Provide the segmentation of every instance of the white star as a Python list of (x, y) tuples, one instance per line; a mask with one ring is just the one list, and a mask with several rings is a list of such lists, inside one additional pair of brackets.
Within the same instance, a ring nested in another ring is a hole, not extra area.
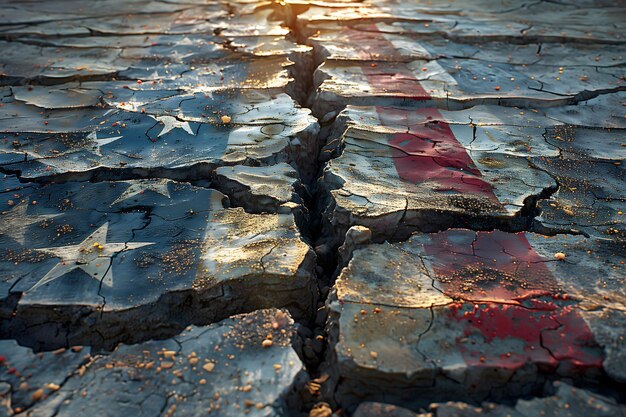
[(105, 138), (99, 139), (97, 138), (97, 134), (95, 131), (90, 133), (87, 137), (87, 139), (89, 139), (95, 142), (95, 146), (92, 148), (94, 149), (96, 154), (100, 156), (102, 156), (101, 151), (101, 147), (105, 145), (113, 142), (118, 140), (122, 138), (122, 136)]
[(111, 265), (111, 260), (112, 256), (122, 251), (133, 250), (141, 247), (156, 244), (152, 242), (107, 243), (108, 222), (101, 226), (89, 236), (84, 241), (77, 245), (71, 245), (59, 247), (45, 248), (35, 250), (52, 255), (62, 260), (56, 265), (38, 282), (29, 290), (33, 290), (54, 280), (76, 269), (81, 269), (94, 279), (109, 287), (113, 287), (113, 273)]
[(25, 237), (28, 226), (50, 218), (58, 217), (61, 214), (39, 215), (27, 215), (28, 201), (26, 201), (7, 213), (1, 217), (2, 221), (0, 223), (0, 235), (5, 235), (12, 238), (22, 245), (25, 243)]
[(171, 62), (178, 63), (182, 63), (184, 59), (188, 57), (194, 55), (191, 53), (182, 54), (177, 50), (173, 50), (175, 51), (168, 53), (167, 57)]
[(139, 180), (132, 183), (130, 185), (111, 205), (112, 206), (117, 203), (139, 194), (143, 193), (145, 191), (152, 191), (156, 193), (160, 194), (170, 199), (170, 195), (168, 185), (170, 181), (166, 179), (161, 180)]
[(163, 136), (162, 135), (166, 134), (175, 128), (180, 128), (182, 129), (191, 135), (195, 136), (195, 134), (191, 128), (188, 122), (182, 122), (178, 120), (172, 116), (157, 116), (149, 115), (154, 119), (163, 124), (164, 126), (162, 130), (157, 137)]

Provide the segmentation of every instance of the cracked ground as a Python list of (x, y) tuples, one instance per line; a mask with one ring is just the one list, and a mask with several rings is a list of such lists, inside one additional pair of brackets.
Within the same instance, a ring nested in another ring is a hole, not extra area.
[(70, 0), (0, 1), (0, 417), (140, 416), (463, 417), (492, 416), (626, 417), (626, 58), (626, 4), (623, 0), (505, 1), (348, 0), (344, 1)]

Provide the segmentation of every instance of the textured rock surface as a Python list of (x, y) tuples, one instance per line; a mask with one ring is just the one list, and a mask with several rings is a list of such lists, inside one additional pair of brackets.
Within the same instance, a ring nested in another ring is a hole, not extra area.
[(4, 55), (0, 59), (2, 98), (0, 109), (0, 169), (4, 174), (0, 226), (2, 335), (41, 350), (82, 343), (109, 349), (120, 342), (133, 343), (156, 337), (171, 337), (190, 324), (204, 325), (235, 314), (268, 307), (288, 307), (295, 317), (306, 321), (316, 308), (315, 255), (296, 227), (308, 217), (301, 195), (307, 193), (304, 185), (318, 170), (310, 164), (310, 155), (317, 153), (318, 122), (288, 94), (297, 95), (300, 87), (289, 74), (302, 66), (310, 47), (296, 44), (270, 8), (245, 3), (183, 4), (138, 1), (122, 3), (112, 0), (88, 8), (68, 2), (29, 2), (2, 9)]
[[(228, 199), (219, 192), (166, 180), (141, 180), (121, 182), (70, 183), (33, 186), (2, 195), (2, 207), (13, 206), (3, 214), (2, 246), (3, 308), (13, 313), (3, 319), (2, 332), (37, 348), (54, 348), (68, 344), (90, 344), (110, 347), (119, 341), (134, 342), (150, 337), (173, 334), (189, 323), (205, 324), (232, 314), (272, 306), (289, 306), (297, 316), (305, 316), (314, 309), (317, 290), (312, 273), (315, 257), (309, 246), (303, 242), (290, 214), (249, 214), (240, 209), (226, 209), (222, 204)], [(138, 320), (148, 327), (137, 328)], [(23, 225), (18, 230), (10, 224)]]
[[(420, 60), (407, 63), (378, 62), (375, 67), (367, 63), (354, 63), (347, 61), (327, 61), (316, 70), (315, 83), (318, 93), (314, 100), (314, 110), (321, 114), (325, 110), (337, 110), (348, 104), (359, 105), (387, 105), (408, 104), (407, 101), (419, 101), (421, 106), (434, 105), (449, 109), (465, 108), (480, 104), (501, 104), (509, 106), (519, 106), (548, 107), (573, 103), (595, 97), (599, 94), (623, 89), (619, 80), (622, 70), (608, 69), (596, 74), (594, 66), (576, 66), (566, 72), (560, 70), (558, 65), (524, 65), (502, 64), (471, 60), (453, 60), (443, 58), (431, 61)], [(584, 84), (579, 81), (586, 78)]]
[(511, 417), (521, 417), (530, 415), (583, 417), (588, 416), (598, 417), (622, 415), (625, 409), (611, 399), (597, 394), (573, 387), (564, 383), (555, 382), (556, 391), (554, 395), (539, 399), (525, 400), (519, 400), (514, 407), (506, 406), (490, 403), (485, 403), (479, 407), (457, 402), (439, 403), (432, 404), (428, 407), (429, 411), (415, 413), (407, 409), (387, 404), (377, 403), (362, 403), (355, 412), (353, 417), (472, 417), (476, 416)]
[[(614, 124), (610, 118), (596, 118), (591, 127), (575, 127), (547, 115), (492, 106), (480, 106), (461, 111), (447, 111), (432, 109), (405, 110), (400, 108), (349, 107), (338, 118), (322, 154), (323, 159), (335, 157), (327, 164), (323, 185), (331, 200), (326, 216), (336, 234), (341, 235), (352, 224), (367, 224), (380, 239), (405, 238), (412, 231), (433, 231), (470, 224), (472, 228), (500, 228), (506, 230), (525, 230), (532, 227), (543, 232), (568, 231), (591, 233), (594, 226), (597, 232), (621, 234), (621, 197), (624, 193), (624, 173), (622, 164), (625, 156), (621, 129), (597, 129)], [(537, 199), (552, 197), (538, 203), (542, 213), (536, 225), (529, 225)]]
[(469, 415), (623, 415), (626, 401), (625, 184), (625, 21), (623, 0), (568, 0), (553, 2), (388, 0), (306, 1), (103, 0), (87, 4), (67, 0), (6, 2), (0, 8), (0, 353), (0, 415), (58, 416), (63, 415), (274, 415), (320, 417), (364, 415), (440, 416)]
[[(138, 416), (175, 415), (223, 415), (288, 416), (288, 403), (305, 379), (303, 366), (291, 345), (295, 332), (292, 320), (287, 313), (279, 310), (261, 310), (254, 313), (237, 316), (208, 327), (190, 327), (173, 339), (149, 342), (131, 346), (121, 345), (109, 355), (90, 354), (80, 347), (55, 352), (35, 354), (11, 341), (1, 341), (3, 360), (0, 366), (4, 383), (10, 386), (2, 395), (4, 412), (28, 416), (71, 416), (93, 414), (104, 416), (134, 415)], [(264, 347), (267, 340), (273, 341), (270, 347)]]
[(276, 212), (284, 208), (288, 209), (296, 206), (304, 210), (301, 196), (305, 191), (296, 170), (285, 162), (267, 167), (251, 167), (239, 165), (235, 166), (221, 167), (216, 170), (216, 185), (219, 189), (228, 190), (229, 195), (234, 204), (245, 207), (247, 211), (258, 212)]
[[(504, 6), (496, 1), (469, 5), (386, 2), (374, 8), (364, 4), (316, 5), (299, 14), (296, 25), (308, 36), (317, 67), (309, 104), (327, 127), (320, 161), (326, 164), (320, 187), (325, 196), (322, 243), (331, 248), (340, 247), (338, 277), (327, 301), (330, 350), (327, 359), (331, 385), (327, 394), (351, 413), (364, 401), (380, 401), (409, 407), (403, 411), (392, 406), (362, 406), (355, 415), (417, 415), (473, 415), (482, 412), (467, 404), (441, 404), (430, 407), (429, 402), (461, 401), (476, 405), (485, 400), (505, 401), (514, 396), (546, 395), (546, 381), (565, 378), (609, 391), (611, 383), (623, 383), (624, 310), (623, 167), (623, 36), (609, 29), (585, 30), (577, 14), (584, 10), (588, 19), (605, 18), (621, 27), (608, 7), (596, 7), (590, 2)], [(517, 402), (522, 409), (491, 405), (481, 411), (489, 415), (558, 415), (576, 389), (559, 388), (559, 397)], [(582, 400), (581, 414), (604, 415), (622, 412), (617, 404), (592, 407), (593, 401)], [(352, 238), (362, 225), (370, 229), (373, 244)]]
[[(531, 201), (545, 191), (556, 187), (555, 181), (544, 172), (530, 168), (525, 158), (516, 156), (514, 151), (468, 152), (449, 127), (436, 125), (417, 127), (409, 133), (382, 133), (350, 127), (342, 138), (343, 154), (328, 164), (324, 179), (333, 203), (327, 212), (328, 220), (339, 233), (351, 224), (362, 224), (370, 227), (379, 240), (405, 238), (414, 230), (430, 232), (444, 229), (448, 227), (471, 225), (478, 228), (501, 228), (520, 229), (525, 227), (526, 219), (522, 211), (526, 202)], [(469, 125), (467, 133), (472, 134)]]
[[(217, 166), (241, 164), (268, 165), (280, 162), (301, 164), (315, 148), (317, 129), (316, 123), (307, 110), (296, 107), (293, 100), (284, 94), (273, 95), (264, 91), (249, 91), (207, 94), (203, 92), (187, 94), (164, 90), (127, 90), (118, 85), (121, 96), (107, 99), (110, 109), (60, 109), (55, 107), (43, 114), (33, 103), (25, 105), (17, 101), (7, 103), (0, 109), (7, 121), (3, 123), (4, 138), (0, 143), (0, 166), (7, 172), (19, 172), (23, 178), (39, 180), (82, 180), (127, 179), (141, 177), (164, 177), (186, 180), (196, 180), (210, 177)], [(101, 85), (91, 87), (99, 91), (116, 87)], [(43, 90), (40, 95), (49, 95)]]
[[(619, 381), (625, 377), (620, 363), (624, 321), (623, 274), (619, 271), (625, 256), (602, 241), (573, 237), (547, 238), (532, 234), (451, 230), (434, 234), (419, 234), (402, 244), (366, 245), (355, 251), (349, 265), (341, 272), (330, 300), (329, 331), (334, 343), (332, 363), (338, 379), (337, 396), (348, 408), (364, 396), (377, 399), (385, 398), (416, 406), (425, 399), (438, 401), (453, 396), (463, 401), (478, 401), (506, 396), (509, 389), (530, 394), (541, 388), (541, 382), (554, 376), (563, 376), (584, 380), (596, 380), (606, 373)], [(597, 328), (601, 321), (609, 322), (611, 315), (613, 330)], [(566, 253), (566, 260), (555, 259), (555, 253)], [(589, 277), (603, 277), (593, 284)]]

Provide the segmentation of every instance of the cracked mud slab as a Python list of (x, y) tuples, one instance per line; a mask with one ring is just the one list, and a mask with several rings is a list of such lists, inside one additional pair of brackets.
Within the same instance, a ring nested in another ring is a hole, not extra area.
[(540, 228), (559, 230), (572, 230), (622, 245), (626, 242), (626, 225), (624, 197), (626, 196), (626, 172), (624, 168), (626, 153), (622, 141), (622, 131), (609, 131), (602, 134), (592, 133), (585, 129), (572, 128), (551, 132), (548, 138), (562, 143), (562, 155), (557, 158), (544, 158), (537, 161), (537, 165), (553, 176), (560, 185), (558, 191), (548, 199), (540, 202), (539, 207), (542, 213), (536, 218)]
[(573, 417), (606, 417), (622, 415), (625, 407), (618, 405), (614, 400), (583, 389), (576, 388), (565, 383), (555, 382), (556, 393), (550, 396), (528, 400), (518, 400), (514, 407), (491, 403), (484, 403), (479, 407), (460, 402), (434, 403), (429, 406), (426, 411), (417, 413), (404, 408), (388, 404), (367, 402), (360, 405), (352, 416), (356, 417), (472, 417), (486, 416), (497, 417), (521, 417), (535, 415), (553, 417), (565, 415)]
[[(368, 31), (374, 25), (379, 26), (374, 30), (392, 34), (408, 34), (417, 38), (442, 38), (464, 42), (498, 40), (513, 43), (547, 42), (623, 44), (625, 40), (622, 32), (623, 20), (619, 18), (623, 13), (620, 5), (613, 2), (581, 1), (554, 4), (547, 2), (512, 4), (489, 0), (464, 5), (448, 2), (434, 4), (426, 1), (406, 3), (393, 1), (354, 3), (348, 2), (340, 3), (318, 2), (299, 14), (295, 23), (298, 29), (308, 35), (312, 35), (321, 30), (348, 27)], [(590, 22), (601, 22), (604, 24), (590, 24)], [(286, 3), (298, 4), (297, 0)]]
[(23, 179), (42, 181), (53, 179), (57, 181), (78, 180), (127, 179), (139, 177), (168, 177), (174, 179), (193, 180), (210, 178), (216, 167), (227, 165), (270, 165), (282, 162), (291, 163), (304, 175), (311, 175), (305, 161), (316, 144), (317, 124), (307, 110), (297, 107), (294, 101), (285, 94), (274, 95), (257, 91), (208, 95), (203, 93), (180, 95), (174, 92), (121, 89), (121, 95), (107, 98), (113, 109), (36, 110), (33, 106), (15, 101), (7, 102), (0, 110), (6, 122), (2, 123), (4, 134), (0, 144), (0, 169), (6, 172), (19, 172)]
[[(447, 130), (435, 128), (429, 129), (432, 135), (437, 135), (439, 140), (433, 139), (425, 135), (400, 133), (396, 134), (380, 133), (350, 128), (343, 136), (343, 152), (340, 157), (329, 162), (324, 173), (324, 184), (332, 198), (332, 206), (327, 210), (326, 218), (336, 234), (340, 234), (353, 224), (360, 224), (371, 228), (376, 240), (406, 238), (413, 230), (436, 231), (455, 225), (472, 224), (478, 227), (488, 227), (510, 221), (516, 212), (508, 213), (506, 209), (495, 197), (488, 182), (484, 179), (464, 149)], [(531, 194), (553, 184), (540, 177), (536, 186), (531, 187)]]
[[(439, 401), (455, 400), (477, 402), (538, 393), (546, 380), (564, 377), (597, 385), (607, 374), (619, 381), (624, 379), (623, 361), (624, 301), (622, 294), (624, 252), (604, 241), (571, 236), (550, 238), (528, 233), (482, 232), (456, 229), (432, 234), (416, 234), (405, 243), (365, 245), (355, 250), (349, 264), (340, 274), (328, 303), (330, 311), (328, 327), (332, 349), (330, 373), (338, 379), (334, 398), (348, 410), (364, 399), (378, 401), (384, 399), (414, 407), (424, 407), (424, 400)], [(600, 323), (610, 321), (614, 327), (611, 331)], [(567, 254), (563, 261), (557, 253)]]
[(213, 185), (222, 190), (228, 190), (229, 199), (237, 206), (245, 207), (247, 211), (255, 213), (264, 212), (275, 212), (284, 211), (289, 212), (293, 209), (299, 209), (304, 216), (306, 210), (300, 195), (306, 195), (306, 190), (299, 178), (296, 170), (286, 162), (266, 167), (232, 166), (219, 167), (216, 171), (216, 179)]
[(296, 44), (275, 14), (274, 7), (246, 2), (205, 4), (148, 2), (142, 1), (120, 4), (114, 0), (107, 0), (91, 8), (73, 5), (69, 2), (29, 2), (5, 8), (0, 14), (3, 55), (0, 59), (0, 132), (0, 171), (40, 182), (125, 180), (137, 178), (166, 178), (178, 180), (215, 180), (215, 169), (224, 165), (269, 166), (280, 163), (289, 163), (308, 181), (318, 169), (305, 162), (317, 149), (317, 124), (308, 109), (302, 109), (286, 93), (303, 95), (302, 88), (289, 74), (302, 69), (311, 47)]
[[(457, 109), (482, 104), (546, 107), (575, 103), (607, 93), (623, 90), (623, 54), (620, 49), (602, 43), (623, 44), (623, 24), (617, 9), (578, 4), (557, 6), (543, 2), (507, 7), (512, 10), (502, 10), (502, 3), (488, 1), (480, 11), (463, 6), (463, 10), (436, 10), (437, 6), (430, 5), (423, 7), (395, 3), (315, 6), (298, 15), (298, 29), (309, 36), (307, 42), (313, 46), (317, 67), (314, 84), (317, 90), (310, 102), (316, 114), (323, 116), (329, 112), (339, 110), (347, 105), (408, 105), (422, 107), (430, 105), (448, 109)], [(607, 25), (598, 31), (598, 25), (587, 26), (593, 19), (600, 19)], [(553, 21), (559, 21), (557, 35)]]
[(286, 416), (294, 398), (293, 394), (306, 379), (303, 365), (291, 345), (295, 332), (294, 322), (286, 312), (272, 309), (237, 316), (207, 327), (190, 327), (173, 339), (148, 342), (131, 346), (121, 345), (108, 355), (90, 354), (80, 347), (54, 352), (36, 354), (12, 341), (0, 341), (3, 356), (0, 365), (0, 374), (8, 389), (0, 394), (4, 413), (28, 416), (73, 416), (91, 414), (102, 416), (215, 415)]
[[(586, 232), (586, 225), (605, 225), (604, 234), (620, 235), (624, 151), (622, 123), (611, 117), (596, 117), (589, 127), (569, 125), (570, 118), (561, 113), (546, 113), (492, 106), (477, 106), (467, 110), (449, 111), (429, 108), (412, 110), (394, 107), (363, 107), (347, 106), (332, 125), (326, 146), (322, 149), (320, 160), (328, 162), (321, 185), (330, 200), (325, 216), (328, 234), (340, 239), (350, 225), (361, 224), (372, 229), (374, 240), (406, 238), (413, 231), (431, 232), (451, 227), (469, 227), (478, 229), (499, 228), (506, 230), (536, 230), (552, 234), (558, 231)], [(614, 96), (610, 101), (595, 99), (586, 110), (582, 105), (569, 107), (591, 116), (594, 110), (605, 110), (620, 99)], [(573, 217), (569, 220), (555, 212), (555, 207), (563, 207)], [(537, 201), (542, 214), (533, 225)]]
[(418, 60), (407, 63), (327, 61), (316, 69), (315, 78), (316, 95), (313, 101), (314, 113), (321, 115), (343, 108), (348, 104), (359, 105), (410, 105), (422, 107), (433, 106), (449, 109), (459, 109), (482, 104), (494, 104), (512, 106), (548, 107), (575, 103), (607, 93), (620, 91), (626, 88), (622, 84), (623, 69), (610, 67), (597, 72), (594, 66), (571, 66), (566, 69), (562, 66), (537, 64), (527, 65), (492, 63), (488, 61), (440, 58), (432, 61)]
[(53, 3), (44, 1), (35, 1), (13, 5), (2, 10), (1, 20), (7, 23), (1, 31), (5, 34), (42, 37), (54, 35), (72, 36), (77, 35), (90, 35), (115, 37), (132, 35), (152, 37), (156, 35), (188, 35), (193, 34), (235, 36), (284, 36), (290, 32), (279, 21), (270, 19), (273, 10), (267, 8), (259, 9), (257, 4), (235, 1), (231, 3), (236, 7), (230, 7), (224, 3), (207, 4), (202, 2), (190, 1), (183, 4), (176, 2), (169, 3), (148, 1), (120, 2), (116, 0), (109, 0), (90, 7), (77, 7), (73, 1), (57, 1)]
[(317, 291), (313, 276), (315, 257), (310, 247), (302, 240), (291, 214), (249, 214), (238, 208), (227, 209), (228, 199), (220, 192), (163, 179), (114, 182), (53, 184), (44, 186), (14, 184), (13, 188), (1, 194), (2, 227), (0, 231), (2, 283), (2, 334), (39, 349), (49, 349), (72, 344), (87, 344), (109, 348), (120, 342), (137, 342), (148, 338), (171, 336), (188, 324), (207, 324), (231, 315), (266, 307), (289, 307), (298, 318), (308, 315), (314, 307)]
[(432, 60), (441, 58), (456, 59), (471, 59), (505, 64), (528, 65), (534, 64), (547, 65), (592, 65), (598, 67), (609, 67), (623, 62), (623, 55), (618, 48), (604, 48), (599, 50), (598, 45), (590, 44), (571, 44), (547, 42), (516, 44), (501, 41), (477, 40), (473, 42), (456, 42), (441, 38), (415, 37), (405, 34), (384, 33), (384, 25), (373, 24), (356, 28), (349, 27), (324, 27), (306, 40), (314, 49), (317, 66), (325, 61), (359, 61), (408, 63), (418, 60)]
[[(271, 19), (272, 9), (260, 9), (254, 4), (182, 4), (143, 1), (123, 2), (108, 0), (100, 3), (92, 9), (64, 1), (47, 2), (35, 1), (4, 8), (0, 17), (4, 23), (0, 32), (3, 36), (2, 48), (5, 53), (0, 61), (1, 84), (22, 84), (31, 83), (48, 85), (76, 81), (124, 80), (132, 83), (138, 79), (164, 88), (224, 90), (231, 88), (285, 88), (290, 81), (285, 67), (294, 64), (287, 57), (295, 58), (307, 51), (285, 37), (289, 32), (279, 21)], [(241, 36), (249, 39), (237, 41)]]
[(369, 108), (349, 107), (335, 122), (334, 131), (342, 136), (327, 144), (322, 153), (323, 158), (342, 153), (326, 165), (323, 186), (330, 197), (331, 205), (325, 214), (327, 222), (335, 228), (334, 235), (340, 235), (352, 224), (362, 224), (372, 229), (375, 240), (407, 238), (415, 230), (430, 232), (452, 227), (469, 226), (482, 229), (497, 227), (519, 230), (525, 228), (529, 209), (539, 196), (557, 187), (557, 182), (545, 172), (529, 165), (527, 158), (530, 154), (558, 155), (558, 149), (545, 143), (543, 136), (545, 128), (517, 112), (513, 115), (491, 113), (489, 107), (457, 112), (440, 112), (436, 109), (408, 110), (393, 108)]
[[(459, 131), (459, 137), (470, 150), (475, 143), (475, 150), (493, 150), (506, 144), (519, 153), (523, 150), (524, 141), (518, 139), (532, 140), (531, 146), (524, 155), (532, 156), (531, 150), (539, 149), (544, 156), (557, 156), (560, 146), (576, 147), (571, 137), (562, 144), (555, 138), (540, 138), (531, 136), (542, 136), (548, 130), (567, 128), (571, 131), (576, 128), (616, 130), (618, 136), (621, 129), (626, 129), (626, 121), (618, 109), (626, 99), (626, 92), (617, 92), (588, 100), (581, 104), (541, 109), (512, 108), (490, 105), (480, 105), (460, 110), (450, 110), (429, 108), (356, 106), (348, 105), (338, 116), (333, 124), (327, 141), (326, 152), (332, 150), (333, 141), (338, 140), (343, 132), (351, 126), (386, 132), (390, 129), (408, 132), (414, 127), (431, 123), (446, 123), (455, 132)], [(624, 152), (619, 146), (614, 146), (608, 150), (611, 154)], [(615, 138), (611, 138), (612, 145), (619, 145)], [(469, 133), (463, 126), (473, 127)], [(586, 149), (593, 151), (589, 144)], [(512, 145), (518, 145), (516, 150)]]

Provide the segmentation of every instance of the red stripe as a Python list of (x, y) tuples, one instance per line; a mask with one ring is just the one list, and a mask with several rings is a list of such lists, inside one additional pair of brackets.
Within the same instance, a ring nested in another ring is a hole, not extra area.
[[(452, 305), (448, 317), (463, 325), (463, 334), (457, 337), (457, 344), (468, 364), (477, 366), (492, 365), (508, 368), (517, 368), (530, 361), (549, 367), (553, 370), (564, 362), (578, 369), (602, 367), (603, 353), (594, 341), (591, 331), (564, 296), (559, 295), (558, 283), (547, 267), (543, 259), (532, 247), (523, 233), (512, 234), (499, 231), (474, 233), (469, 231), (453, 230), (430, 235), (430, 242), (424, 245), (425, 253), (434, 260), (431, 264), (448, 295), (456, 299), (470, 300), (464, 304)], [(516, 349), (505, 352), (498, 350), (499, 341), (514, 341), (510, 346), (520, 346)], [(473, 345), (463, 341), (476, 336), (485, 342)], [(484, 350), (486, 344), (496, 348)]]
[(370, 65), (364, 65), (361, 70), (367, 77), (369, 85), (382, 93), (404, 99), (421, 100), (431, 100), (430, 94), (425, 90), (408, 69), (400, 68), (392, 70), (378, 67), (373, 67)]
[(394, 163), (401, 179), (413, 183), (431, 183), (433, 191), (468, 193), (480, 195), (497, 201), (489, 183), (483, 180), (480, 173), (465, 150), (457, 141), (447, 123), (438, 123), (429, 127), (419, 126), (411, 129), (410, 133), (395, 134), (389, 143), (393, 148)]
[[(465, 246), (458, 235), (463, 231), (449, 231), (431, 235), (431, 242), (425, 246), (426, 253), (431, 256), (434, 269), (447, 294), (456, 299), (469, 300), (481, 300), (479, 305), (469, 302), (456, 304), (450, 308), (449, 317), (464, 326), (464, 334), (457, 337), (457, 346), (470, 366), (495, 366), (515, 369), (530, 361), (553, 369), (566, 363), (577, 369), (602, 367), (603, 354), (586, 323), (569, 303), (558, 296), (558, 283), (546, 266), (543, 259), (532, 247), (523, 233), (514, 234), (497, 231), (476, 233), (476, 240)], [(498, 201), (490, 185), (485, 181), (466, 150), (458, 141), (446, 122), (424, 123), (424, 119), (444, 119), (436, 108), (407, 111), (376, 107), (382, 126), (402, 125), (409, 127), (409, 132), (396, 134), (389, 140), (400, 179), (413, 183), (433, 183), (433, 189), (472, 194)], [(401, 77), (380, 71), (364, 63), (363, 70), (371, 87), (385, 91), (398, 91), (424, 99), (431, 98), (414, 76), (400, 71)], [(498, 348), (508, 346), (497, 340), (510, 340), (513, 352), (499, 352)], [(470, 336), (478, 336), (485, 342), (474, 345), (466, 342)], [(468, 293), (468, 288), (472, 282), (479, 284)], [(490, 344), (488, 351), (474, 347), (486, 345)], [(372, 25), (370, 34), (377, 29)]]

